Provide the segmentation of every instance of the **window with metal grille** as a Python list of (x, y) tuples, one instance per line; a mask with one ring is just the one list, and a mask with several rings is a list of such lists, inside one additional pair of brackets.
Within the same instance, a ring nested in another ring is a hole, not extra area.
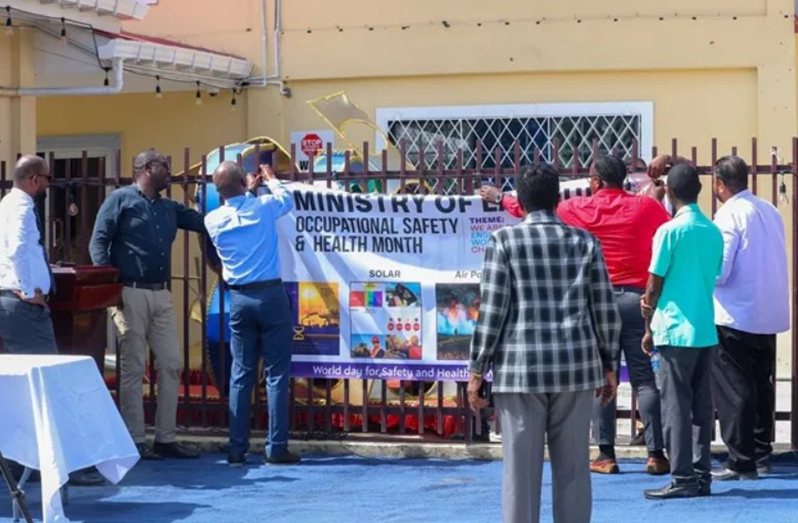
[[(524, 105), (382, 109), (377, 110), (378, 123), (395, 147), (405, 147), (410, 161), (417, 165), (422, 158), (427, 169), (435, 169), (442, 160), (444, 169), (455, 169), (457, 160), (457, 151), (462, 150), (464, 168), (477, 168), (478, 142), (482, 144), (482, 168), (487, 170), (496, 167), (497, 152), (502, 167), (507, 168), (514, 166), (517, 153), (522, 166), (533, 161), (537, 149), (541, 160), (553, 163), (556, 151), (561, 167), (570, 168), (576, 160), (581, 167), (588, 167), (593, 160), (595, 141), (600, 155), (612, 151), (631, 158), (634, 140), (638, 142), (638, 155), (645, 158), (650, 150), (653, 110), (652, 103), (577, 103), (573, 104), (540, 104)], [(442, 158), (438, 158), (439, 147), (443, 152)]]

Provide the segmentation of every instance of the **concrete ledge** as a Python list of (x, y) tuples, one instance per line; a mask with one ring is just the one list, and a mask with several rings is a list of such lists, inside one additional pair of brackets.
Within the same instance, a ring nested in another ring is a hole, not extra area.
[[(303, 455), (354, 456), (369, 458), (404, 459), (420, 459), (425, 458), (455, 460), (502, 460), (502, 449), (500, 443), (476, 443), (468, 445), (460, 442), (440, 442), (417, 436), (383, 436), (351, 434), (346, 437), (336, 440), (310, 440), (295, 439), (290, 442), (291, 450)], [(178, 441), (192, 445), (204, 453), (226, 453), (227, 441), (226, 435), (211, 435), (183, 434), (178, 437)], [(648, 456), (645, 447), (617, 445), (616, 454), (619, 459), (644, 459)], [(774, 460), (778, 462), (798, 462), (798, 456), (783, 445), (777, 445)], [(251, 453), (264, 453), (264, 442), (261, 437), (252, 439)], [(726, 454), (726, 449), (724, 445), (713, 444), (712, 448), (713, 454)], [(598, 447), (592, 446), (591, 457), (598, 455)]]

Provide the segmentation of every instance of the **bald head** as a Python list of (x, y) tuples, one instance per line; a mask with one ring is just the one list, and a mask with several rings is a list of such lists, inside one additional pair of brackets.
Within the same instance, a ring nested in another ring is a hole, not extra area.
[(14, 182), (17, 184), (21, 184), (34, 177), (35, 176), (49, 176), (49, 167), (46, 161), (41, 157), (33, 155), (25, 155), (20, 158), (15, 166), (14, 173)]
[(45, 194), (50, 180), (50, 173), (49, 166), (45, 160), (35, 155), (25, 155), (20, 158), (14, 168), (14, 187), (25, 192), (34, 198)]
[(245, 194), (246, 192), (246, 172), (234, 162), (226, 161), (220, 164), (214, 172), (213, 177), (213, 181), (221, 197), (227, 199)]

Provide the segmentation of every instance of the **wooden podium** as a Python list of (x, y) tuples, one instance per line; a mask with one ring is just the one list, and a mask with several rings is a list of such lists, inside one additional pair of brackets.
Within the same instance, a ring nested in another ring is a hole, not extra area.
[(107, 308), (118, 305), (122, 291), (122, 284), (118, 282), (119, 272), (117, 268), (88, 266), (60, 267), (52, 267), (56, 285), (56, 292), (49, 302), (59, 353), (64, 354), (89, 356), (95, 359), (102, 376), (104, 376), (104, 360), (107, 343)]

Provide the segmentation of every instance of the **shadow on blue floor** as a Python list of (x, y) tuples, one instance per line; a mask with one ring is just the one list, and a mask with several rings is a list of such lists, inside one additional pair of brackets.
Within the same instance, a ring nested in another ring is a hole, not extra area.
[[(66, 515), (75, 523), (189, 522), (193, 523), (300, 522), (309, 521), (315, 523), (456, 521), (460, 523), (500, 522), (501, 462), (363, 459), (352, 457), (310, 457), (297, 467), (254, 466), (238, 469), (227, 468), (222, 455), (209, 455), (197, 461), (141, 462), (120, 485), (95, 488), (71, 488), (70, 504), (66, 506)], [(658, 487), (669, 481), (667, 477), (653, 478), (642, 473), (643, 461), (623, 461), (622, 474), (615, 476), (593, 476), (593, 523), (631, 521), (650, 523), (737, 522), (788, 523), (798, 521), (798, 466), (778, 463), (772, 475), (758, 481), (714, 483), (713, 497), (653, 503), (642, 498), (642, 489)], [(550, 522), (550, 470), (545, 467), (542, 522)], [(29, 505), (35, 517), (41, 517), (38, 484), (28, 488)], [(0, 492), (0, 523), (11, 521), (10, 502), (6, 490)]]

